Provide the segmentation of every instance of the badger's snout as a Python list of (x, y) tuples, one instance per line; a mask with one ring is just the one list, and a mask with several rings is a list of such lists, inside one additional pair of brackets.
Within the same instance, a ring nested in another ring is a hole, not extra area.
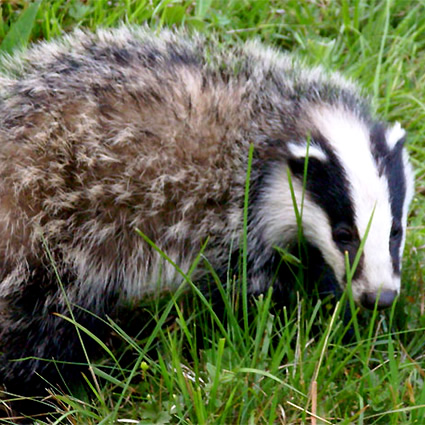
[(360, 302), (362, 306), (368, 309), (374, 309), (376, 304), (377, 310), (381, 310), (390, 307), (393, 303), (398, 293), (396, 290), (384, 290), (376, 292), (365, 292), (361, 295)]

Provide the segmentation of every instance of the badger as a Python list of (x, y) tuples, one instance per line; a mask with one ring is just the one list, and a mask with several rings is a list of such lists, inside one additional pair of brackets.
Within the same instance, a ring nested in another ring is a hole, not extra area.
[[(243, 250), (242, 241), (245, 236), (248, 292), (255, 295), (273, 288), (283, 302), (292, 285), (287, 266), (277, 268), (282, 259), (278, 249), (293, 250), (299, 241), (300, 225), (309, 255), (308, 272), (343, 289), (346, 285), (346, 257), (352, 266), (359, 252), (359, 260), (351, 281), (352, 298), (367, 309), (390, 307), (400, 290), (401, 259), (405, 241), (407, 213), (413, 192), (412, 170), (405, 147), (405, 132), (398, 123), (388, 125), (375, 115), (369, 100), (353, 82), (319, 67), (307, 67), (301, 60), (255, 41), (230, 45), (212, 37), (171, 30), (152, 31), (147, 28), (122, 26), (116, 29), (101, 29), (94, 33), (78, 30), (55, 41), (47, 41), (1, 59), (0, 92), (0, 382), (6, 390), (20, 392), (46, 386), (36, 382), (50, 364), (40, 359), (73, 360), (82, 352), (75, 328), (62, 318), (72, 305), (77, 322), (96, 331), (95, 316), (112, 316), (121, 306), (179, 288), (183, 280), (175, 265), (187, 273), (202, 248), (205, 259), (224, 279), (230, 265), (239, 263)], [(193, 282), (202, 282), (209, 270), (201, 260), (191, 276)], [(244, 218), (245, 188), (250, 187), (246, 222)], [(148, 237), (159, 249), (145, 242)]]

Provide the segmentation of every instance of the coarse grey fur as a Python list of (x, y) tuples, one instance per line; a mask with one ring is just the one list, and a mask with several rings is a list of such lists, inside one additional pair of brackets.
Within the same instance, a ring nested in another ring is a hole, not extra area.
[[(267, 235), (267, 211), (259, 211), (276, 167), (286, 170), (289, 157), (313, 135), (321, 131), (311, 114), (312, 110), (337, 111), (348, 114), (369, 130), (377, 125), (368, 103), (353, 84), (334, 73), (330, 74), (319, 68), (308, 68), (292, 57), (252, 41), (232, 48), (222, 46), (214, 37), (207, 40), (197, 34), (190, 37), (169, 31), (153, 32), (145, 28), (122, 28), (111, 30), (100, 30), (94, 34), (79, 30), (57, 41), (43, 43), (1, 61), (0, 91), (0, 350), (4, 353), (0, 367), (0, 379), (8, 389), (17, 390), (17, 381), (36, 388), (34, 370), (43, 374), (45, 364), (37, 360), (9, 364), (10, 359), (29, 356), (69, 360), (76, 356), (78, 344), (74, 329), (52, 313), (67, 314), (66, 302), (45, 247), (49, 248), (70, 302), (100, 315), (111, 314), (121, 305), (163, 291), (177, 289), (182, 280), (171, 265), (161, 259), (134, 229), (139, 228), (186, 272), (207, 238), (208, 243), (204, 254), (216, 270), (226, 270), (231, 248), (237, 256), (242, 230), (243, 203), (249, 145), (254, 144), (249, 235), (249, 290), (254, 294), (265, 290), (271, 285), (275, 252)], [(332, 152), (312, 140), (312, 159), (327, 158)], [(285, 247), (296, 237), (296, 226), (292, 225), (276, 244)], [(205, 272), (200, 265), (193, 275), (194, 281), (201, 280)], [(95, 327), (88, 318), (80, 317), (84, 325)], [(315, 246), (323, 262), (322, 246)], [(380, 123), (383, 135), (390, 128)], [(276, 286), (281, 289), (287, 283), (281, 280)], [(317, 202), (313, 198), (308, 200), (313, 208)]]

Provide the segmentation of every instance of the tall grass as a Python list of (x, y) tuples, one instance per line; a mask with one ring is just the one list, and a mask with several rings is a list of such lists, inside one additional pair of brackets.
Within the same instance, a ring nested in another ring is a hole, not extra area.
[[(420, 2), (380, 0), (327, 1), (217, 0), (178, 1), (174, 0), (109, 1), (105, 0), (43, 0), (36, 2), (15, 0), (1, 2), (0, 50), (7, 53), (39, 39), (50, 39), (79, 26), (92, 28), (117, 25), (121, 21), (134, 24), (146, 23), (155, 28), (181, 25), (207, 33), (215, 32), (223, 41), (232, 42), (255, 37), (305, 57), (308, 62), (339, 70), (359, 81), (371, 95), (378, 112), (390, 120), (402, 122), (409, 135), (408, 145), (416, 172), (416, 194), (410, 215), (403, 275), (403, 289), (399, 302), (388, 312), (345, 312), (345, 302), (314, 301), (300, 295), (293, 309), (276, 309), (269, 292), (250, 302), (234, 289), (234, 277), (229, 275), (226, 283), (220, 281), (214, 270), (210, 270), (211, 280), (217, 287), (224, 306), (222, 316), (218, 315), (187, 274), (181, 277), (192, 292), (182, 290), (161, 300), (146, 300), (139, 308), (143, 321), (137, 322), (137, 334), (129, 335), (119, 323), (107, 322), (122, 347), (115, 352), (104, 341), (96, 340), (106, 356), (100, 361), (90, 361), (94, 377), (86, 377), (87, 385), (79, 389), (53, 388), (51, 397), (41, 402), (55, 405), (57, 413), (48, 420), (58, 424), (114, 424), (118, 423), (159, 424), (299, 424), (303, 423), (380, 424), (425, 424), (425, 301), (424, 278), (425, 250), (425, 143), (422, 136), (425, 125), (425, 6)], [(247, 283), (242, 266), (242, 283)], [(201, 252), (196, 261), (204, 261)], [(15, 423), (12, 418), (2, 423)]]

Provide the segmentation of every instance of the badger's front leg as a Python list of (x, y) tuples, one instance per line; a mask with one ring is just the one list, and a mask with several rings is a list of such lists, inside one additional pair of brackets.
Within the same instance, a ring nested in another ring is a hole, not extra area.
[[(64, 291), (53, 277), (50, 282), (46, 280), (42, 269), (40, 273), (32, 271), (29, 280), (24, 283), (14, 292), (0, 299), (0, 383), (6, 393), (3, 398), (10, 398), (7, 393), (28, 396), (40, 396), (47, 395), (45, 388), (57, 385), (64, 387), (63, 382), (74, 381), (82, 368), (71, 364), (87, 363), (76, 326), (60, 316), (72, 317), (84, 327), (97, 334), (104, 332), (105, 328), (100, 320), (76, 306), (72, 306), (66, 300), (66, 281)], [(83, 343), (88, 353), (92, 353), (96, 347), (94, 341), (81, 332)], [(11, 406), (20, 412), (31, 413), (38, 409), (34, 403), (30, 405)], [(45, 406), (41, 405), (40, 410), (45, 410)], [(85, 308), (93, 307), (85, 304)]]

